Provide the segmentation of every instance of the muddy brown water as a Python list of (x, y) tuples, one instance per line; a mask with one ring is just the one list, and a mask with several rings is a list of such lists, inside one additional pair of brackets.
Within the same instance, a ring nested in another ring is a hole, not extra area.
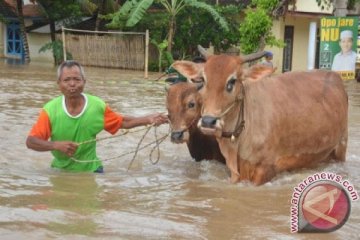
[[(349, 81), (345, 83), (349, 96), (349, 136), (347, 160), (344, 164), (327, 164), (314, 169), (281, 174), (265, 185), (257, 187), (245, 183), (233, 184), (228, 183), (229, 172), (224, 165), (213, 161), (196, 162), (190, 157), (185, 145), (174, 145), (167, 138), (160, 146), (160, 158), (158, 164), (152, 164), (149, 156), (151, 148), (139, 151), (128, 172), (127, 170), (134, 154), (122, 155), (135, 149), (144, 132), (133, 132), (123, 136), (98, 142), (98, 153), (104, 160), (105, 174), (71, 174), (56, 171), (50, 168), (51, 155), (47, 152), (43, 153), (33, 151), (26, 148), (25, 139), (43, 104), (59, 94), (56, 84), (56, 70), (52, 66), (33, 63), (27, 66), (0, 63), (0, 200), (0, 239), (188, 239), (360, 239), (360, 201), (352, 202), (351, 214), (345, 225), (336, 231), (324, 234), (290, 234), (290, 203), (293, 190), (304, 178), (318, 172), (333, 172), (341, 175), (352, 183), (360, 191), (360, 83)], [(87, 78), (86, 91), (101, 97), (115, 110), (124, 114), (141, 115), (155, 111), (165, 112), (165, 100), (164, 83), (150, 80), (157, 78), (159, 74), (151, 73), (148, 81), (143, 79), (143, 73), (111, 69), (85, 68)], [(157, 128), (157, 135), (162, 136), (170, 130), (167, 124)], [(144, 144), (154, 140), (155, 134), (152, 129), (144, 140)], [(99, 137), (110, 136), (104, 132)], [(155, 161), (157, 151), (151, 158)]]

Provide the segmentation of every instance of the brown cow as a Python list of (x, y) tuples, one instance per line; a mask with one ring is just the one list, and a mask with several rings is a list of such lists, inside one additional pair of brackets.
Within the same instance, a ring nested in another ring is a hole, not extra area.
[(196, 84), (184, 82), (173, 84), (167, 89), (167, 96), (166, 103), (169, 115), (170, 124), (172, 129), (171, 136), (171, 141), (175, 143), (182, 143), (186, 142), (191, 156), (197, 161), (205, 159), (211, 160), (213, 159), (225, 163), (225, 159), (221, 153), (215, 137), (205, 135), (197, 128), (197, 124), (200, 118), (201, 106), (202, 106), (201, 97), (198, 91), (198, 88)]
[(189, 79), (201, 76), (205, 82), (203, 88), (200, 92), (203, 98), (202, 118), (199, 122), (202, 132), (216, 136), (227, 165), (231, 172), (231, 182), (237, 182), (243, 180), (248, 180), (258, 185), (269, 181), (279, 172), (314, 166), (321, 162), (326, 162), (332, 159), (336, 161), (345, 161), (347, 142), (347, 122), (348, 102), (347, 95), (340, 77), (337, 73), (330, 71), (292, 72), (272, 76), (269, 69), (257, 66), (247, 69), (243, 67), (244, 62), (252, 58), (221, 55), (209, 56), (203, 69), (190, 62), (178, 61), (172, 66)]

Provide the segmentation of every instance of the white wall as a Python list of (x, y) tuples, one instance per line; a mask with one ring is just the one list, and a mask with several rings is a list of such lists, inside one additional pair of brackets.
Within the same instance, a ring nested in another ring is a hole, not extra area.
[[(331, 3), (329, 8), (325, 5), (323, 6), (325, 6), (323, 10), (318, 6), (317, 1), (313, 0), (297, 0), (296, 3), (296, 7), (295, 11), (300, 12), (306, 12), (317, 13), (321, 13), (332, 14), (333, 12), (333, 3), (332, 5)], [(290, 9), (293, 7), (289, 6)]]
[(30, 55), (31, 61), (53, 63), (54, 61), (52, 56), (52, 52), (50, 51), (39, 53), (39, 50), (42, 46), (51, 41), (50, 36), (49, 34), (29, 33), (28, 34), (28, 40), (30, 52)]

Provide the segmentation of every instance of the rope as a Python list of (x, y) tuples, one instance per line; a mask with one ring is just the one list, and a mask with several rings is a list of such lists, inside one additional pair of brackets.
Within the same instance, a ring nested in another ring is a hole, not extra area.
[(129, 133), (134, 133), (142, 131), (145, 129), (149, 129), (153, 126), (151, 125), (149, 126), (147, 126), (147, 127), (132, 131), (128, 130), (123, 130), (122, 129), (123, 133), (100, 138), (96, 138), (88, 140), (78, 143), (78, 145), (89, 144), (87, 143), (98, 142), (104, 140), (105, 140), (118, 137), (125, 135)]
[[(96, 162), (102, 161), (103, 162), (111, 160), (125, 156), (129, 154), (134, 153), (134, 155), (129, 165), (127, 170), (129, 170), (134, 160), (137, 155), (138, 151), (146, 148), (155, 143), (155, 145), (152, 149), (150, 153), (150, 162), (153, 164), (157, 164), (160, 158), (160, 150), (159, 145), (168, 137), (169, 133), (159, 138), (157, 137), (157, 133), (156, 131), (157, 127), (154, 127), (154, 129), (155, 141), (153, 141), (141, 147), (140, 146), (146, 136), (150, 130), (154, 125), (150, 125), (150, 126), (133, 131), (126, 130), (121, 134), (100, 138), (96, 138), (78, 143), (78, 145), (86, 144), (91, 143), (96, 141), (100, 141), (125, 135), (125, 134), (138, 132), (141, 131), (146, 130), (144, 134), (137, 145), (136, 149), (132, 151), (127, 152), (117, 156), (101, 160), (80, 160), (73, 157), (70, 157), (71, 160), (75, 162), (83, 163)], [(154, 151), (157, 147), (158, 151), (158, 153), (156, 161), (152, 161), (152, 155)]]
[[(160, 150), (159, 146), (168, 136), (170, 132), (160, 138), (157, 138), (156, 128), (154, 128), (154, 132), (155, 138), (156, 140), (140, 148), (140, 146), (143, 141), (145, 137), (148, 133), (150, 129), (147, 130), (142, 137), (137, 145), (136, 149), (133, 151), (131, 152), (135, 154), (134, 155), (129, 164), (127, 171), (130, 169), (137, 155), (138, 151), (147, 147), (154, 143), (156, 143), (155, 145), (150, 152), (149, 158), (150, 156), (150, 161), (153, 165), (158, 163), (158, 162), (160, 158)], [(158, 153), (156, 161), (152, 161), (152, 155), (154, 151), (157, 147), (158, 151)]]

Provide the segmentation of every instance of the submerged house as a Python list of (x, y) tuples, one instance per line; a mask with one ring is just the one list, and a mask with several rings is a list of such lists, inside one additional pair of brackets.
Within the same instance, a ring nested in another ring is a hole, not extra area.
[[(20, 33), (20, 28), (16, 5), (16, 1), (12, 0), (1, 0), (0, 5), (0, 58), (7, 59), (22, 59), (24, 55), (23, 45)], [(50, 34), (27, 33), (30, 55), (32, 61), (41, 61), (48, 62), (52, 57), (51, 53), (39, 53), (39, 49), (46, 43), (50, 41)], [(25, 26), (28, 30), (28, 28), (44, 24), (46, 21), (38, 5), (30, 2), (29, 0), (24, 0), (23, 11)]]

